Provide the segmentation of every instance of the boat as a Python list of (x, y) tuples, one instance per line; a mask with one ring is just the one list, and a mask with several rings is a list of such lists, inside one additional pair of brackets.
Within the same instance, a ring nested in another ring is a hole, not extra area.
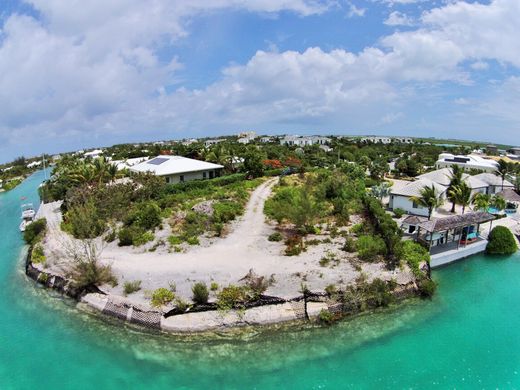
[(25, 231), (27, 226), (31, 224), (34, 220), (36, 213), (32, 203), (26, 203), (28, 204), (23, 204), (21, 207), (22, 210), (21, 215), (22, 222), (20, 224), (19, 228), (21, 232)]

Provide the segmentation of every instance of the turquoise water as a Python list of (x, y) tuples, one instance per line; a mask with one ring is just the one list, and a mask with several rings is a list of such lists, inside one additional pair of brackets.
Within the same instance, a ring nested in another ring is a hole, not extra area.
[(329, 328), (300, 327), (296, 329), (244, 330), (232, 335), (216, 335), (192, 338), (147, 334), (135, 329), (122, 327), (76, 309), (73, 303), (34, 286), (24, 275), (21, 258), (22, 243), (18, 231), (20, 196), (30, 196), (36, 204), (36, 188), (43, 175), (38, 172), (14, 191), (0, 195), (0, 284), (2, 288), (0, 303), (0, 389), (45, 389), (52, 388), (97, 389), (141, 388), (152, 389), (192, 388), (257, 389), (417, 388), (520, 388), (520, 256), (498, 259), (479, 257), (433, 272), (440, 291), (432, 301), (414, 300), (398, 307), (350, 319)]

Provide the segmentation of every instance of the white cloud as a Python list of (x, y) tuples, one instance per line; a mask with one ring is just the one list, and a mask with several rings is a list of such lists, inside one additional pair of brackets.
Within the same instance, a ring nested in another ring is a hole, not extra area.
[[(311, 127), (316, 125), (371, 126), (378, 118), (388, 124), (410, 117), (405, 103), (423, 101), (429, 90), (447, 81), (471, 86), (467, 63), (473, 70), (484, 70), (489, 59), (520, 68), (520, 41), (515, 37), (520, 28), (520, 3), (516, 0), (495, 0), (488, 4), (457, 2), (425, 12), (418, 21), (417, 29), (385, 36), (374, 46), (355, 53), (340, 49), (327, 51), (314, 47), (301, 51), (269, 52), (259, 51), (245, 63), (225, 68), (219, 80), (201, 89), (191, 90), (182, 87), (176, 80), (176, 71), (182, 66), (176, 57), (165, 60), (158, 55), (159, 49), (188, 34), (188, 21), (198, 14), (228, 9), (241, 9), (253, 12), (274, 13), (286, 10), (302, 16), (322, 13), (334, 6), (334, 2), (295, 0), (251, 0), (179, 1), (153, 0), (146, 2), (134, 0), (90, 1), (30, 0), (42, 15), (42, 22), (26, 16), (11, 15), (4, 24), (0, 44), (0, 123), (1, 153), (8, 153), (34, 139), (46, 138), (53, 142), (109, 140), (124, 133), (126, 140), (133, 135), (177, 131), (220, 129), (249, 126), (297, 124)], [(500, 107), (512, 107), (497, 96), (478, 112), (483, 115), (494, 113), (512, 118), (518, 115), (514, 108), (507, 115)], [(510, 96), (514, 96), (518, 82), (513, 79), (506, 85), (497, 85)], [(395, 21), (407, 15), (393, 12)]]
[(354, 17), (362, 17), (365, 15), (366, 9), (364, 8), (358, 7), (357, 8), (355, 4), (351, 3), (349, 3), (349, 10), (347, 14), (347, 15), (349, 18)]
[(384, 22), (384, 24), (391, 26), (413, 26), (414, 24), (414, 20), (405, 14), (398, 11), (393, 11)]

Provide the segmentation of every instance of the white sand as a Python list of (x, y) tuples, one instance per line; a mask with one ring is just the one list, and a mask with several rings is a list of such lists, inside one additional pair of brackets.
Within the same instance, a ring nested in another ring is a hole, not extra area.
[[(309, 246), (307, 251), (298, 256), (289, 257), (283, 255), (284, 244), (279, 242), (269, 242), (266, 237), (274, 231), (273, 225), (266, 222), (263, 212), (263, 206), (277, 180), (275, 177), (260, 185), (252, 194), (243, 216), (233, 224), (233, 230), (227, 237), (216, 240), (210, 247), (195, 247), (184, 253), (169, 253), (165, 250), (150, 252), (137, 248), (118, 247), (116, 243), (109, 244), (102, 252), (101, 261), (110, 264), (120, 284), (114, 288), (103, 286), (104, 290), (115, 295), (122, 295), (122, 286), (125, 281), (142, 280), (142, 290), (128, 297), (133, 303), (148, 305), (149, 299), (145, 298), (146, 292), (175, 283), (177, 295), (188, 301), (191, 296), (191, 286), (198, 281), (209, 283), (215, 280), (221, 287), (231, 284), (241, 284), (240, 280), (252, 269), (256, 274), (269, 278), (272, 274), (276, 282), (267, 290), (266, 294), (287, 298), (299, 296), (302, 282), (312, 291), (323, 291), (327, 285), (334, 284), (339, 288), (353, 282), (359, 275), (347, 257), (353, 256), (340, 250), (344, 240), (340, 237), (329, 244)], [(46, 217), (49, 223), (49, 232), (46, 239), (45, 247), (51, 269), (59, 269), (59, 259), (67, 258), (67, 254), (63, 249), (65, 243), (72, 240), (59, 230), (60, 214), (56, 204), (44, 205), (41, 215)], [(362, 265), (369, 278), (379, 277), (386, 280), (395, 279), (404, 285), (413, 279), (411, 273), (406, 271), (386, 271), (382, 263)], [(323, 267), (319, 265), (319, 261), (327, 252), (334, 253), (339, 263)]]

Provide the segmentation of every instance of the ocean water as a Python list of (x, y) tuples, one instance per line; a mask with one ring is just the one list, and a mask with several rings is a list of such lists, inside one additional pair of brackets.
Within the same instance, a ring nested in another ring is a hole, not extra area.
[(147, 333), (77, 310), (74, 302), (39, 288), (23, 274), (23, 245), (18, 229), (21, 196), (26, 196), (37, 204), (36, 189), (44, 174), (38, 172), (12, 192), (0, 195), (0, 389), (118, 389), (122, 388), (141, 389), (289, 389), (440, 388), (520, 388), (520, 256), (497, 258), (478, 256), (434, 272), (433, 276), (439, 283), (438, 293), (432, 301), (412, 300), (399, 306), (348, 319), (326, 329), (304, 326), (294, 328), (244, 329), (232, 334), (185, 337)]

